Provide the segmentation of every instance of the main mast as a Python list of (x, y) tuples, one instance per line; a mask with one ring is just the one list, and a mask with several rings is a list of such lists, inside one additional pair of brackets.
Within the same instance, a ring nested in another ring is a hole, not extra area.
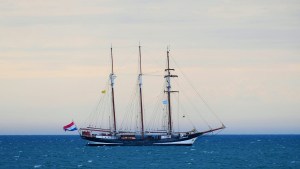
[(142, 75), (141, 60), (141, 47), (139, 44), (139, 74), (138, 78), (139, 82), (139, 86), (140, 102), (140, 107), (141, 123), (141, 130), (142, 138), (144, 138), (144, 129), (143, 114), (143, 107), (142, 92)]
[(171, 77), (179, 77), (176, 75), (172, 75), (170, 72), (170, 70), (174, 70), (173, 71), (176, 69), (170, 69), (169, 56), (169, 49), (167, 49), (167, 69), (164, 70), (167, 71), (167, 75), (165, 75), (166, 81), (166, 89), (168, 90), (164, 92), (167, 92), (168, 102), (168, 134), (171, 134), (173, 129), (172, 128), (172, 117), (171, 96), (171, 92), (179, 92), (177, 91), (171, 91)]
[(116, 133), (116, 122), (115, 107), (114, 92), (114, 81), (116, 77), (114, 73), (113, 64), (113, 59), (112, 46), (111, 49), (111, 64), (112, 62), (111, 66), (112, 66), (110, 77), (111, 84), (112, 100), (112, 105), (113, 121), (113, 132)]

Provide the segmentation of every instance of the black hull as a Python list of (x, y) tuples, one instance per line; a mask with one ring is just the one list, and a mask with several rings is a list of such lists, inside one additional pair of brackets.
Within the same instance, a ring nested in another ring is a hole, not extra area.
[(116, 139), (107, 139), (92, 137), (90, 137), (80, 136), (83, 137), (81, 138), (89, 141), (87, 145), (90, 146), (191, 146), (197, 138), (198, 137), (202, 135), (202, 133), (197, 133), (189, 135), (187, 137), (183, 138), (177, 138), (157, 139), (136, 139), (132, 140)]

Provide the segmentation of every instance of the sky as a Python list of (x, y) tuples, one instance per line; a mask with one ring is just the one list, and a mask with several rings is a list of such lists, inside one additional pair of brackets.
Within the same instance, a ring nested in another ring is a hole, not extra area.
[[(300, 134), (300, 1), (296, 0), (190, 0), (185, 1), (175, 0), (166, 1), (128, 0), (121, 1), (79, 0), (45, 0), (41, 1), (35, 0), (20, 1), (16, 0), (0, 0), (0, 135), (37, 134), (71, 134), (63, 132), (62, 127), (73, 120), (79, 124), (83, 122), (96, 105), (101, 91), (107, 81), (110, 68), (110, 46), (113, 46), (115, 66), (117, 101), (119, 112), (125, 109), (129, 92), (135, 84), (139, 42), (142, 47), (143, 71), (147, 73), (164, 69), (166, 49), (169, 45), (171, 54), (193, 84), (221, 120), (227, 127), (221, 134)], [(145, 95), (150, 94), (146, 89), (155, 86), (153, 80), (144, 80)]]

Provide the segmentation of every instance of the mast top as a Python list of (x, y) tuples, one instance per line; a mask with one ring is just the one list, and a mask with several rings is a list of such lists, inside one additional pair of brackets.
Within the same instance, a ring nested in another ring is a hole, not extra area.
[(113, 58), (112, 47), (112, 43), (111, 45), (111, 67), (112, 65), (111, 70), (111, 74), (114, 74), (113, 63)]
[(142, 71), (141, 62), (141, 46), (139, 42), (139, 69), (140, 75), (142, 75)]

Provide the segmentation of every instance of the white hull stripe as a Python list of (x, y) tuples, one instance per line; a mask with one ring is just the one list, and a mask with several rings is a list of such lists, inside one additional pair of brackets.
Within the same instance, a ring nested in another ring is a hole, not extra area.
[(198, 137), (190, 139), (189, 140), (179, 141), (173, 142), (159, 143), (154, 143), (154, 144), (169, 145), (173, 145), (178, 144), (176, 145), (185, 144), (193, 144), (194, 142), (197, 138)]
[(111, 145), (116, 144), (114, 145), (123, 144), (121, 143), (113, 143), (101, 142), (97, 142), (89, 141), (88, 144), (91, 145)]

